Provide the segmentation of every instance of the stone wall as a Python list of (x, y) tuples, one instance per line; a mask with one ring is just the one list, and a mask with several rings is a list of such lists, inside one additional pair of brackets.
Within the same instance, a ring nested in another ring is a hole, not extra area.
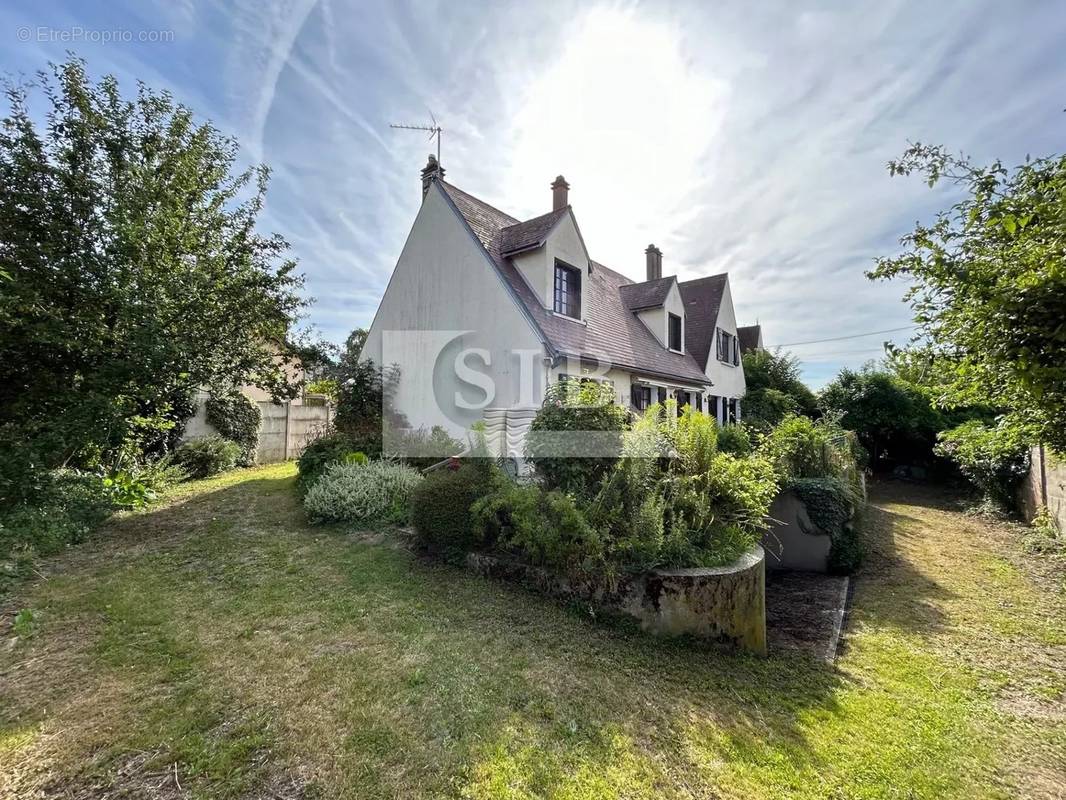
[(1031, 521), (1042, 507), (1047, 507), (1053, 518), (1057, 520), (1060, 530), (1066, 531), (1066, 461), (1058, 457), (1044, 446), (1037, 446), (1032, 449), (1030, 470), (1019, 489), (1018, 496), (1019, 505), (1027, 521)]
[(766, 655), (765, 588), (765, 556), (761, 547), (756, 547), (737, 561), (725, 567), (658, 570), (631, 577), (610, 588), (597, 581), (573, 580), (542, 569), (507, 560), (494, 555), (477, 553), (468, 555), (466, 564), (482, 575), (519, 582), (552, 596), (589, 602), (602, 608), (623, 613), (639, 621), (643, 629), (657, 635), (670, 636), (689, 635), (762, 655)]

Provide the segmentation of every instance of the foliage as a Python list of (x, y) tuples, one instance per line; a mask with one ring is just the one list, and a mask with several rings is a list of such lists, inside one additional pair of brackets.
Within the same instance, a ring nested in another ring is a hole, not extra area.
[(541, 408), (531, 424), (526, 441), (526, 453), (533, 465), (537, 477), (545, 488), (591, 497), (620, 455), (622, 447), (622, 433), (627, 427), (627, 412), (614, 402), (614, 391), (611, 385), (567, 379), (549, 386)]
[(239, 445), (220, 436), (211, 435), (187, 440), (172, 455), (171, 463), (185, 472), (192, 478), (205, 478), (233, 468), (237, 465), (242, 453)]
[(783, 482), (804, 478), (839, 477), (847, 476), (853, 481), (858, 471), (858, 462), (861, 451), (857, 446), (851, 433), (843, 429), (835, 417), (826, 417), (816, 422), (802, 416), (787, 416), (762, 442), (760, 449), (774, 464), (776, 473)]
[(399, 523), (407, 519), (411, 493), (422, 479), (415, 469), (390, 461), (365, 461), (365, 455), (362, 463), (355, 457), (350, 462), (330, 464), (304, 497), (304, 507), (313, 521), (346, 521), (365, 525), (376, 523)]
[(778, 489), (773, 464), (760, 454), (741, 459), (723, 452), (714, 457), (710, 470), (697, 474), (674, 473), (663, 480), (665, 514), (663, 546), (659, 562), (669, 566), (717, 566), (734, 560), (757, 543), (766, 526), (766, 516)]
[(728, 453), (735, 456), (745, 456), (751, 453), (754, 445), (746, 423), (742, 424), (727, 425), (720, 427), (717, 433), (717, 447), (720, 452)]
[(328, 432), (324, 432), (308, 443), (298, 459), (299, 485), (306, 492), (329, 465), (345, 461), (356, 454), (366, 457), (380, 456), (380, 448), (375, 453), (374, 446), (380, 447), (380, 439), (372, 435), (361, 436), (357, 434), (335, 430)]
[(80, 542), (113, 512), (113, 494), (98, 475), (65, 469), (39, 474), (34, 503), (19, 503), (0, 513), (0, 593), (4, 593), (13, 581), (30, 571), (34, 557), (51, 555), (70, 545)]
[(839, 574), (850, 573), (860, 566), (864, 553), (864, 546), (855, 522), (858, 510), (862, 505), (862, 499), (847, 482), (835, 477), (803, 478), (791, 481), (788, 486), (804, 504), (812, 523), (822, 532), (829, 536), (831, 541), (828, 563), (829, 570)]
[(336, 403), (340, 395), (340, 388), (338, 383), (335, 379), (329, 378), (320, 379), (308, 382), (305, 386), (305, 392), (309, 394), (324, 395), (332, 402)]
[(487, 544), (481, 531), (476, 527), (471, 509), (478, 500), (492, 493), (503, 478), (494, 466), (483, 460), (463, 464), (456, 470), (442, 469), (429, 473), (415, 489), (411, 498), (411, 521), (420, 542), (423, 546), (449, 556), (454, 556), (480, 548)]
[(519, 555), (530, 563), (547, 566), (565, 572), (592, 572), (599, 568), (602, 557), (602, 541), (570, 497), (558, 491), (547, 491), (536, 485), (519, 486), (504, 480), (494, 492), (479, 499), (470, 509), (476, 535), (482, 542)]
[(928, 225), (919, 223), (902, 241), (906, 251), (898, 256), (880, 259), (869, 277), (876, 279), (904, 278), (910, 285), (905, 296), (913, 311), (925, 352), (950, 366), (936, 393), (937, 403), (948, 407), (983, 405), (1008, 410), (1010, 426), (1024, 430), (1028, 439), (1066, 450), (1066, 328), (1066, 269), (1062, 258), (1066, 243), (1066, 156), (1029, 159), (1010, 171), (998, 161), (987, 167), (976, 166), (964, 158), (951, 156), (944, 148), (917, 144), (888, 166), (892, 175), (922, 174), (931, 187), (944, 179), (966, 190), (966, 196)]
[(241, 453), (238, 462), (239, 466), (250, 466), (256, 463), (260, 426), (263, 418), (258, 404), (238, 390), (232, 389), (226, 392), (210, 396), (205, 403), (206, 421), (218, 431), (221, 436), (240, 445)]
[(746, 387), (743, 408), (745, 422), (761, 431), (769, 430), (791, 412), (810, 416), (817, 416), (817, 404), (815, 396), (800, 380), (800, 361), (792, 353), (757, 349), (743, 354), (743, 364)]
[(845, 369), (819, 394), (819, 405), (825, 412), (839, 414), (842, 427), (856, 432), (862, 446), (871, 454), (872, 466), (879, 467), (886, 463), (920, 464), (927, 465), (931, 462), (937, 433), (950, 426), (949, 421), (933, 404), (929, 395), (921, 388), (887, 372), (871, 369), (856, 371)]
[(425, 469), (447, 458), (459, 455), (466, 448), (462, 442), (454, 438), (441, 426), (434, 426), (428, 432), (423, 428), (410, 430), (404, 429), (390, 430), (386, 431), (384, 449), (386, 455), (400, 459), (411, 466), (421, 469)]
[(941, 433), (936, 448), (937, 453), (955, 462), (964, 476), (989, 500), (1004, 508), (1013, 507), (1015, 491), (1029, 469), (1029, 450), (1022, 432), (1005, 419), (993, 427), (976, 420), (969, 421), (955, 428)]
[(127, 509), (142, 508), (157, 499), (164, 489), (187, 478), (188, 474), (180, 467), (172, 464), (169, 459), (163, 459), (141, 465), (137, 465), (129, 470), (121, 470), (103, 478), (103, 486), (109, 496), (111, 504), (118, 508)]
[[(283, 341), (302, 304), (299, 279), (283, 238), (257, 233), (257, 221), (265, 201), (269, 171), (257, 166), (237, 173), (238, 146), (170, 97), (141, 86), (135, 99), (124, 99), (113, 76), (92, 84), (81, 61), (72, 58), (29, 85), (7, 87), (8, 114), (0, 123), (0, 269), (11, 276), (0, 297), (0, 418), (16, 429), (22, 448), (20, 469), (42, 470), (62, 464), (111, 470), (126, 466), (175, 424), (175, 405), (197, 387), (255, 383), (282, 397), (294, 392), (275, 344)], [(31, 92), (45, 104), (44, 115), (30, 110)]]

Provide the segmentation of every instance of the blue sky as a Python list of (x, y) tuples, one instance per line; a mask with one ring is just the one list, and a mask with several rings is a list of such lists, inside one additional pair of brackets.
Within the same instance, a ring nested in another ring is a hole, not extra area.
[[(643, 275), (643, 248), (652, 241), (664, 250), (664, 270), (688, 278), (729, 271), (740, 323), (762, 322), (766, 344), (788, 344), (908, 325), (901, 284), (872, 284), (862, 275), (876, 256), (894, 253), (900, 235), (951, 201), (950, 189), (929, 190), (919, 179), (889, 178), (884, 165), (912, 140), (946, 144), (984, 162), (1061, 151), (1066, 122), (1066, 9), (1058, 2), (652, 3), (353, 2), (300, 0), (276, 3), (10, 2), (0, 5), (0, 70), (29, 75), (72, 50), (87, 59), (92, 74), (114, 73), (131, 92), (137, 79), (165, 89), (242, 142), (245, 156), (275, 169), (264, 225), (289, 239), (315, 300), (308, 319), (335, 342), (356, 326), (368, 326), (421, 199), (418, 174), (431, 147), (419, 134), (390, 130), (390, 121), (424, 122), (431, 109), (445, 129), (442, 161), (452, 182), (523, 219), (549, 210), (551, 178), (563, 172), (571, 183), (570, 197), (593, 257), (638, 280)], [(876, 357), (884, 340), (906, 341), (907, 332), (792, 347), (815, 388), (841, 369)]]

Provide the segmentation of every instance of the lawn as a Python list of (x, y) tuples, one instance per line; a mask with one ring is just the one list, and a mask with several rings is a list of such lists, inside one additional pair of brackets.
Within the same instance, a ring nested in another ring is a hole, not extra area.
[(1066, 590), (1060, 571), (1032, 568), (1009, 530), (965, 517), (941, 494), (892, 483), (875, 487), (868, 531), (873, 555), (857, 580), (845, 651), (834, 667), (790, 653), (764, 659), (719, 653), (693, 643), (656, 640), (528, 593), (413, 556), (393, 535), (309, 526), (294, 498), (294, 467), (276, 464), (187, 485), (160, 507), (113, 521), (98, 537), (52, 560), (4, 608), (0, 649), (0, 797), (555, 798), (874, 798), (1062, 797), (1066, 789)]

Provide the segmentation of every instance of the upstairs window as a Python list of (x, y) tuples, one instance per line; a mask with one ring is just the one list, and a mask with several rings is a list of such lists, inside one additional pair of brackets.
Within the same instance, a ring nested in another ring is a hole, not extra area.
[(668, 335), (669, 349), (676, 351), (682, 351), (682, 321), (680, 316), (673, 314), (669, 314), (668, 323)]
[(581, 271), (575, 268), (557, 261), (555, 265), (554, 286), (554, 299), (553, 308), (555, 312), (577, 319), (581, 319)]
[(739, 365), (740, 360), (739, 355), (739, 349), (737, 337), (719, 328), (717, 331), (717, 356), (718, 360), (735, 366)]

